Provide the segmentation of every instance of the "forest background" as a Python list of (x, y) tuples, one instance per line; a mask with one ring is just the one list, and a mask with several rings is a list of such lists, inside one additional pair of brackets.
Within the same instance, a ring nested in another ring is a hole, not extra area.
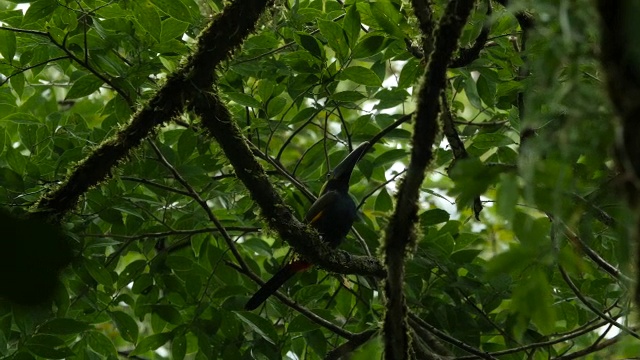
[[(308, 0), (259, 1), (177, 0), (106, 1), (94, 0), (0, 0), (0, 197), (3, 209), (0, 269), (0, 357), (10, 359), (62, 358), (207, 359), (372, 359), (561, 359), (632, 358), (640, 352), (640, 338), (634, 306), (640, 144), (636, 141), (640, 91), (639, 5), (632, 1), (542, 0), (535, 1), (403, 0), (356, 1)], [(340, 250), (327, 249), (315, 233), (299, 222), (319, 192), (327, 172), (363, 140), (373, 145), (354, 171), (350, 187), (361, 217)], [(286, 261), (290, 248), (319, 265), (299, 276), (253, 313), (242, 309), (249, 296)]]

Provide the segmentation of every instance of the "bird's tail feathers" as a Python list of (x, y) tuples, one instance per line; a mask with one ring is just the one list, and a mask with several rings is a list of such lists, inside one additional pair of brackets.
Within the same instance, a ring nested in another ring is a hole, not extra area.
[(288, 264), (281, 269), (258, 290), (248, 301), (245, 306), (245, 310), (254, 310), (264, 302), (270, 296), (274, 293), (289, 279), (298, 272), (303, 271), (311, 267), (311, 264), (305, 261), (297, 260)]

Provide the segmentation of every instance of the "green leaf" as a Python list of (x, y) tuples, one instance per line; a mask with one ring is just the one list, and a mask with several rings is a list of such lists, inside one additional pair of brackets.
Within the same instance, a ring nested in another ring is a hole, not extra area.
[(279, 97), (275, 97), (270, 100), (267, 106), (267, 114), (268, 118), (272, 118), (281, 113), (284, 109), (287, 104), (287, 100), (283, 97), (277, 96)]
[(411, 58), (407, 62), (403, 67), (401, 71), (400, 76), (398, 83), (398, 88), (404, 89), (410, 87), (417, 82), (417, 80), (422, 73), (422, 69), (420, 63), (417, 59)]
[(470, 77), (468, 77), (465, 82), (465, 86), (464, 90), (467, 97), (472, 106), (473, 106), (477, 109), (481, 109), (483, 108), (480, 97), (479, 98), (476, 82)]
[(178, 142), (178, 154), (180, 158), (183, 162), (186, 162), (192, 154), (196, 147), (198, 139), (197, 138), (193, 131), (189, 130), (184, 130), (180, 136)]
[(334, 93), (330, 96), (333, 100), (347, 102), (354, 102), (365, 98), (366, 96), (360, 92), (356, 91), (343, 91), (335, 93)]
[(23, 95), (25, 84), (25, 78), (24, 73), (20, 72), (21, 73), (16, 73), (10, 78), (9, 82), (11, 86), (18, 95), (20, 97), (24, 96)]
[(162, 23), (159, 15), (156, 9), (153, 5), (150, 0), (139, 0), (134, 2), (133, 1), (135, 12), (134, 10), (135, 19), (145, 31), (151, 35), (155, 40), (161, 42)]
[(231, 93), (225, 93), (225, 96), (229, 98), (232, 101), (240, 105), (257, 109), (263, 108), (261, 102), (249, 95), (243, 93), (233, 92)]
[(509, 136), (503, 134), (497, 133), (482, 133), (477, 135), (474, 139), (472, 144), (479, 149), (490, 149), (508, 145), (515, 143)]
[(177, 325), (182, 324), (183, 321), (180, 313), (174, 306), (168, 305), (152, 305), (151, 307), (154, 313), (156, 313), (161, 318), (171, 324)]
[(48, 321), (42, 325), (38, 328), (38, 332), (47, 334), (64, 335), (77, 334), (92, 328), (88, 323), (69, 318), (57, 318)]
[(318, 110), (312, 107), (308, 107), (301, 110), (291, 119), (290, 123), (293, 124), (303, 121), (309, 120), (313, 116), (317, 115), (318, 111)]
[(16, 52), (16, 37), (14, 32), (10, 31), (0, 31), (0, 55), (2, 55), (6, 61), (10, 63), (12, 62)]
[(529, 215), (519, 211), (517, 211), (513, 221), (513, 230), (518, 239), (523, 246), (531, 248), (538, 248), (549, 243), (549, 232), (551, 225), (549, 219), (545, 217), (538, 218), (534, 218)]
[(113, 287), (113, 279), (109, 270), (104, 267), (101, 263), (95, 260), (91, 259), (85, 258), (84, 265), (87, 270), (90, 274), (98, 283), (108, 287)]
[(368, 86), (381, 86), (382, 82), (378, 76), (370, 69), (360, 66), (352, 66), (343, 70), (341, 74), (341, 79), (347, 79), (352, 81), (356, 83)]
[(141, 294), (154, 285), (154, 281), (152, 276), (151, 275), (147, 273), (143, 273), (136, 279), (134, 283), (132, 288), (132, 292), (135, 294)]
[(178, 255), (169, 255), (166, 260), (166, 265), (172, 269), (178, 271), (187, 271), (192, 269), (194, 265), (194, 260), (189, 257)]
[(394, 149), (386, 151), (379, 156), (373, 161), (373, 168), (386, 166), (392, 164), (401, 159), (406, 158), (408, 154), (407, 150), (401, 149)]
[(145, 260), (137, 260), (128, 264), (122, 272), (118, 276), (118, 287), (122, 287), (128, 284), (135, 278), (144, 271), (147, 263)]
[(5, 159), (8, 165), (18, 174), (23, 175), (26, 169), (27, 162), (27, 158), (21, 154), (18, 150), (13, 148), (14, 147), (7, 146), (6, 153), (6, 157)]
[(310, 320), (305, 316), (301, 315), (297, 315), (297, 316), (293, 318), (287, 327), (287, 332), (292, 333), (302, 333), (311, 331), (320, 328), (320, 325)]
[(16, 192), (22, 192), (24, 189), (24, 182), (22, 176), (16, 172), (8, 168), (4, 167), (0, 167), (0, 187), (6, 188)]
[(513, 291), (512, 310), (517, 315), (519, 320), (522, 324), (522, 330), (528, 328), (527, 324), (530, 320), (540, 329), (543, 334), (550, 334), (554, 332), (556, 315), (553, 297), (554, 290), (549, 283), (544, 271), (537, 266), (527, 272), (528, 276), (520, 281)]
[(10, 359), (13, 360), (35, 360), (35, 357), (23, 349), (23, 350), (13, 354)]
[[(10, 26), (17, 28), (22, 25), (23, 14), (23, 10), (0, 10), (0, 21), (4, 22)], [(14, 0), (15, 3), (19, 1)]]
[(201, 16), (200, 8), (199, 7), (195, 0), (180, 0), (190, 12), (193, 19), (196, 16)]
[(139, 332), (137, 323), (132, 317), (124, 312), (120, 311), (115, 311), (111, 312), (108, 312), (114, 322), (120, 334), (123, 339), (129, 342), (136, 343), (137, 341)]
[(334, 50), (338, 59), (344, 64), (348, 56), (349, 52), (349, 46), (348, 46), (344, 31), (340, 25), (332, 21), (324, 20), (317, 20), (319, 31), (323, 36), (327, 39), (329, 47)]
[(6, 129), (4, 127), (0, 127), (0, 157), (4, 151), (5, 145), (5, 141), (7, 137), (6, 133)]
[(450, 214), (444, 210), (440, 209), (431, 209), (424, 212), (419, 216), (420, 220), (420, 224), (423, 226), (429, 226), (447, 222), (450, 218)]
[(181, 360), (185, 357), (187, 349), (187, 341), (185, 336), (183, 335), (177, 335), (173, 340), (171, 346), (172, 358), (177, 360)]
[(376, 198), (375, 205), (375, 209), (376, 211), (385, 212), (390, 211), (393, 207), (393, 201), (391, 197), (387, 191), (386, 188), (382, 188), (377, 197)]
[(519, 189), (517, 176), (513, 174), (502, 174), (498, 186), (496, 197), (496, 210), (506, 221), (511, 222), (515, 214), (517, 204), (519, 197)]
[(51, 335), (37, 334), (28, 339), (25, 344), (26, 348), (32, 353), (38, 356), (50, 359), (62, 359), (74, 355), (73, 351), (67, 347), (62, 339)]
[(99, 89), (102, 85), (103, 81), (99, 79), (92, 75), (84, 75), (76, 80), (71, 87), (66, 95), (65, 99), (75, 99), (87, 96), (93, 93)]
[(410, 95), (406, 90), (395, 87), (390, 89), (386, 89), (384, 88), (377, 92), (374, 97), (380, 100), (374, 107), (376, 109), (386, 109), (394, 107), (398, 105), (403, 104)]
[[(314, 74), (314, 75), (300, 76), (294, 77), (292, 82), (290, 79), (289, 88), (295, 87), (301, 89), (306, 89), (311, 85), (313, 85), (314, 81), (309, 79), (317, 77), (315, 74), (321, 70), (321, 62), (307, 51), (300, 50), (285, 54), (281, 58), (283, 63), (290, 67), (297, 72), (304, 73)], [(296, 84), (296, 80), (300, 80), (301, 84)]]
[(470, 158), (457, 161), (450, 172), (450, 178), (454, 181), (455, 185), (452, 193), (459, 194), (457, 204), (459, 209), (470, 205), (475, 197), (480, 195), (486, 191), (489, 187), (494, 185), (499, 175), (504, 172), (512, 170), (510, 167), (496, 166), (485, 166), (478, 158)]
[(384, 0), (378, 0), (378, 1), (370, 3), (371, 11), (374, 18), (381, 28), (385, 30), (388, 34), (400, 39), (404, 39), (405, 35), (398, 24), (402, 21), (403, 17), (398, 10), (391, 2)]
[(173, 338), (173, 334), (170, 332), (161, 332), (163, 333), (154, 334), (144, 338), (140, 341), (136, 347), (128, 356), (134, 356), (141, 355), (149, 351), (154, 350), (158, 348), (166, 343)]
[(256, 90), (256, 94), (261, 98), (263, 102), (268, 100), (269, 99), (274, 95), (274, 91), (276, 88), (276, 84), (275, 82), (268, 79), (264, 79), (259, 82)]
[(29, 113), (19, 112), (18, 113), (14, 113), (7, 116), (2, 119), (4, 121), (8, 121), (17, 124), (40, 124), (40, 123), (39, 119)]
[(150, 0), (157, 8), (159, 10), (176, 19), (187, 23), (191, 23), (193, 19), (192, 18), (188, 8), (182, 2), (173, 0)]
[(477, 81), (477, 91), (479, 96), (486, 105), (492, 108), (495, 104), (497, 88), (496, 83), (490, 80), (484, 75), (480, 75)]
[(326, 354), (327, 350), (327, 342), (321, 330), (317, 329), (310, 332), (304, 333), (304, 337), (309, 345), (313, 350), (320, 358), (324, 358)]
[(114, 344), (106, 335), (101, 332), (95, 331), (91, 331), (86, 335), (87, 343), (96, 353), (100, 355), (104, 358), (117, 358), (117, 352)]
[(323, 47), (316, 38), (304, 33), (300, 32), (296, 34), (295, 39), (297, 43), (310, 53), (314, 57), (324, 62), (325, 56)]
[(168, 18), (162, 22), (162, 27), (160, 39), (161, 42), (171, 40), (176, 38), (181, 39), (185, 33), (189, 25), (188, 23), (171, 18)]
[(452, 262), (463, 265), (465, 264), (469, 264), (484, 250), (480, 249), (464, 249), (462, 250), (453, 252), (449, 258)]
[(270, 343), (275, 345), (278, 338), (277, 333), (274, 328), (272, 323), (264, 318), (258, 315), (248, 312), (235, 312), (236, 316), (251, 328), (251, 330), (258, 334), (264, 339)]
[(373, 335), (371, 339), (358, 348), (352, 353), (354, 355), (350, 358), (353, 360), (369, 360), (378, 358), (382, 354), (384, 353), (384, 345), (381, 339), (382, 335)]
[(370, 57), (374, 55), (379, 54), (385, 42), (385, 37), (378, 35), (370, 35), (372, 36), (363, 37), (355, 46), (352, 53), (352, 57), (355, 59), (360, 59)]
[(361, 25), (360, 16), (356, 4), (350, 6), (347, 10), (345, 17), (343, 21), (343, 27), (348, 39), (351, 50), (354, 48), (357, 42), (361, 29)]
[(38, 0), (30, 3), (30, 5), (25, 14), (22, 23), (22, 27), (39, 21), (47, 21), (51, 17), (55, 10), (57, 6), (59, 6), (57, 1), (53, 0)]

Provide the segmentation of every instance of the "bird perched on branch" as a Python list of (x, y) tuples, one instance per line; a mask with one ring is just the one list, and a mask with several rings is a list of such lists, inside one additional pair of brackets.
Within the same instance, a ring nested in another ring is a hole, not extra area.
[[(321, 191), (318, 199), (312, 204), (305, 217), (304, 221), (317, 230), (321, 237), (330, 247), (335, 248), (344, 240), (357, 216), (357, 211), (355, 203), (349, 194), (349, 183), (352, 172), (358, 162), (370, 147), (369, 142), (364, 142), (355, 149), (328, 174), (328, 178)], [(255, 293), (245, 306), (245, 310), (253, 310), (259, 306), (288, 280), (294, 275), (311, 267), (311, 263), (302, 259), (295, 259), (282, 268)]]

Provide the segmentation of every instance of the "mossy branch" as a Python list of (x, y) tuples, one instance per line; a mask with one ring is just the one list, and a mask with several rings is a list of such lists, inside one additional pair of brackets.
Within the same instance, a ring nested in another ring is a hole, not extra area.
[(221, 102), (217, 94), (206, 92), (201, 92), (196, 100), (192, 102), (192, 109), (201, 119), (203, 125), (217, 141), (234, 168), (237, 177), (242, 181), (249, 191), (253, 199), (259, 206), (265, 219), (271, 228), (275, 229), (285, 241), (289, 243), (297, 252), (310, 261), (330, 271), (346, 274), (354, 274), (384, 277), (385, 273), (381, 264), (376, 258), (364, 256), (351, 256), (347, 252), (330, 249), (320, 238), (318, 234), (309, 227), (297, 220), (291, 210), (284, 202), (282, 198), (275, 190), (266, 174), (264, 169), (253, 155), (248, 143), (241, 130), (231, 118), (229, 111)]
[(212, 87), (215, 76), (215, 68), (232, 53), (255, 28), (256, 22), (272, 0), (237, 0), (232, 3), (202, 31), (195, 52), (186, 60), (182, 67), (168, 77), (166, 82), (150, 100), (134, 114), (130, 123), (121, 129), (112, 137), (105, 140), (84, 159), (77, 164), (70, 175), (57, 187), (43, 196), (36, 205), (33, 211), (45, 216), (50, 222), (59, 222), (77, 203), (79, 198), (91, 188), (106, 180), (111, 174), (112, 169), (146, 138), (151, 137), (159, 126), (177, 116), (183, 111), (186, 102), (195, 97), (198, 92)]
[(385, 343), (385, 355), (387, 359), (407, 359), (409, 355), (409, 330), (407, 322), (407, 308), (403, 291), (404, 275), (404, 262), (407, 251), (415, 246), (415, 225), (417, 218), (419, 192), (424, 179), (426, 166), (433, 158), (433, 148), (438, 131), (437, 120), (441, 109), (439, 99), (440, 94), (446, 86), (446, 72), (453, 53), (457, 49), (459, 37), (474, 4), (474, 0), (456, 0), (449, 3), (435, 33), (434, 49), (430, 56), (419, 94), (418, 107), (416, 113), (411, 158), (406, 177), (400, 186), (397, 198), (397, 206), (390, 220), (384, 244), (385, 264), (387, 271), (385, 290), (387, 301), (384, 325)]

